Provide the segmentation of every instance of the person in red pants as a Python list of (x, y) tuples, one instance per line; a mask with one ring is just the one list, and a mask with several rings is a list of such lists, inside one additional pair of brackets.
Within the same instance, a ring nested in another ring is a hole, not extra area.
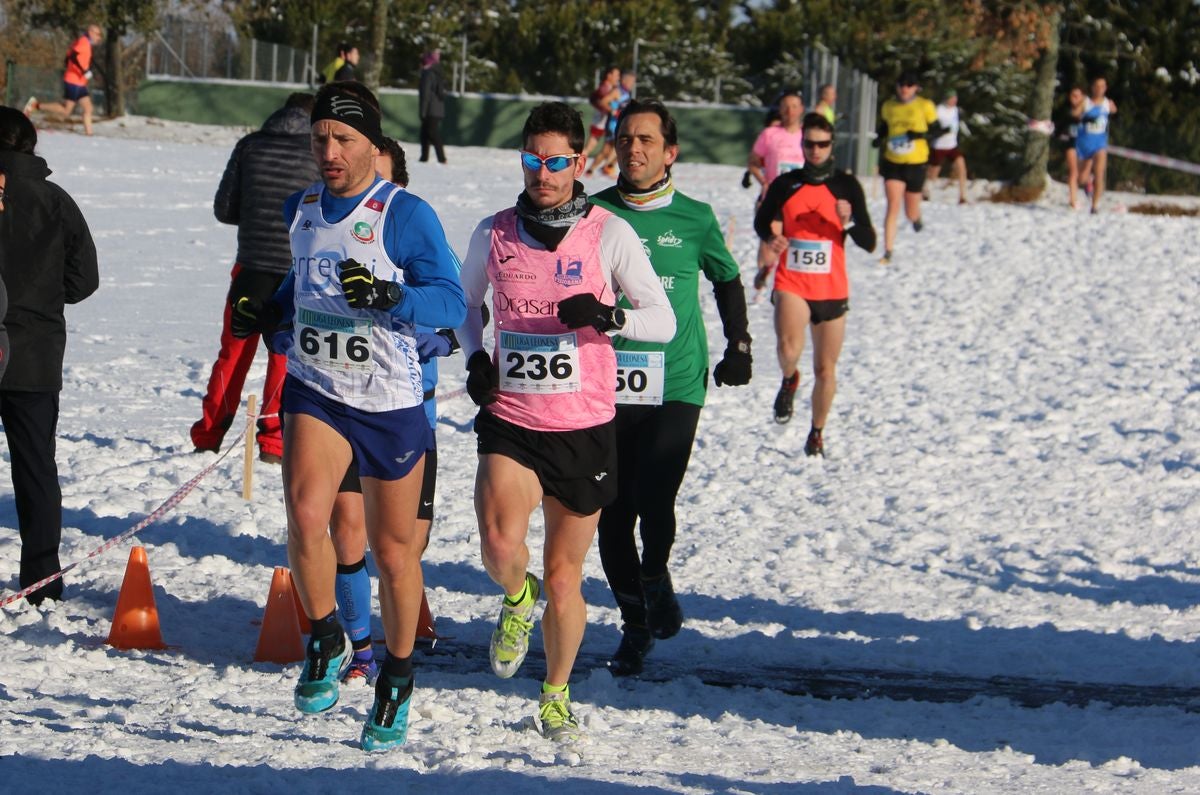
[[(259, 346), (260, 334), (237, 339), (231, 332), (231, 307), (242, 297), (264, 304), (276, 291), (291, 266), (289, 231), (282, 217), (284, 199), (321, 178), (312, 157), (309, 115), (313, 104), (312, 94), (296, 93), (256, 131), (239, 140), (229, 160), (214, 200), (214, 214), (219, 221), (238, 226), (238, 253), (231, 275), (231, 285), (224, 307), (220, 351), (211, 373), (202, 405), (202, 418), (191, 427), (191, 439), (197, 451), (217, 451), (237, 412), (246, 377)], [(281, 390), (286, 370), (286, 357), (269, 353), (257, 438), (261, 461), (280, 463), (283, 449), (279, 412)]]

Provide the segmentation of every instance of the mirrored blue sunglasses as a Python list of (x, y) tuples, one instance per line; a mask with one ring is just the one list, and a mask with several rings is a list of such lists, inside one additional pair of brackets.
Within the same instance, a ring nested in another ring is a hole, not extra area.
[(571, 165), (573, 161), (579, 158), (580, 154), (560, 155), (554, 155), (543, 159), (532, 153), (521, 150), (520, 154), (523, 167), (532, 172), (539, 171), (544, 165), (549, 172), (556, 173), (563, 171)]

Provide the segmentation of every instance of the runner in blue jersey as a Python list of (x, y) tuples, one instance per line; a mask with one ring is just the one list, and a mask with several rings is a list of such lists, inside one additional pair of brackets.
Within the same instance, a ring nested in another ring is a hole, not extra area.
[(1096, 77), (1091, 82), (1088, 96), (1084, 102), (1084, 109), (1080, 119), (1075, 142), (1081, 181), (1091, 185), (1091, 213), (1097, 213), (1104, 188), (1106, 175), (1109, 117), (1117, 112), (1116, 104), (1106, 97), (1107, 83), (1105, 77)]
[(365, 85), (338, 81), (319, 90), (312, 116), (312, 146), (323, 181), (289, 198), (284, 210), (291, 232), (293, 266), (277, 294), (263, 306), (243, 299), (234, 309), (242, 329), (289, 323), (293, 334), (283, 398), (284, 430), (283, 472), (288, 523), (288, 554), (299, 597), (312, 626), (305, 664), (293, 695), (297, 708), (308, 713), (326, 711), (339, 700), (339, 679), (353, 652), (337, 616), (334, 590), (336, 559), (328, 528), (335, 497), (351, 460), (358, 466), (362, 486), (368, 539), (379, 567), (381, 613), (387, 651), (360, 743), (367, 751), (392, 747), (405, 742), (413, 683), (412, 656), (423, 590), (420, 557), (423, 545), (415, 524), (425, 455), (431, 432), (425, 414), (415, 326), (455, 327), (466, 313), (456, 258), (430, 205), (375, 174), (374, 161), (383, 143), (378, 102)]

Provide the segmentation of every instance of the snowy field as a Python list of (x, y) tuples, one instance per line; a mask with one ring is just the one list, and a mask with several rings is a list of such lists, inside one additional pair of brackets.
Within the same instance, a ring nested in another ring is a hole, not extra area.
[[(372, 694), (350, 690), (329, 714), (303, 718), (291, 705), (297, 667), (251, 662), (274, 566), (287, 564), (280, 470), (257, 462), (253, 500), (241, 499), (241, 451), (226, 458), (177, 509), (135, 536), (147, 549), (167, 652), (119, 651), (104, 645), (131, 544), (126, 542), (67, 573), (66, 601), (33, 608), (22, 600), (0, 611), (0, 791), (307, 793), (311, 791), (661, 793), (1200, 792), (1200, 707), (1051, 703), (1034, 709), (985, 693), (950, 702), (879, 697), (828, 700), (758, 688), (709, 686), (687, 670), (725, 670), (733, 681), (773, 667), (992, 677), (1149, 688), (1200, 688), (1200, 254), (1200, 220), (1121, 213), (1136, 197), (1109, 195), (1102, 216), (1069, 212), (1061, 185), (1039, 205), (954, 204), (955, 193), (938, 185), (919, 236), (902, 224), (893, 267), (851, 249), (852, 308), (824, 461), (803, 457), (812, 361), (806, 350), (796, 421), (781, 430), (770, 417), (779, 378), (768, 302), (751, 306), (756, 375), (750, 387), (712, 389), (679, 503), (680, 531), (671, 566), (687, 623), (647, 660), (681, 673), (667, 681), (620, 681), (594, 665), (617, 647), (620, 622), (593, 548), (584, 576), (591, 621), (571, 691), (590, 738), (577, 754), (559, 752), (531, 728), (537, 688), (533, 670), (505, 682), (490, 675), (484, 651), (500, 598), (481, 567), (471, 498), (474, 467), (473, 405), (463, 396), (441, 402), (438, 515), (424, 570), (439, 633), (470, 654), (418, 667), (412, 729), (405, 749), (368, 757), (356, 745)], [(212, 219), (212, 197), (232, 145), (245, 131), (133, 120), (98, 125), (95, 138), (46, 131), (39, 150), (88, 217), (100, 253), (101, 290), (68, 313), (69, 333), (58, 452), (64, 496), (63, 563), (75, 561), (134, 525), (215, 458), (192, 453), (188, 437), (217, 348), (220, 312), (235, 249), (235, 230)], [(521, 187), (515, 152), (450, 148), (450, 165), (409, 163), (413, 191), (434, 205), (460, 255), (477, 220), (512, 203)], [(687, 163), (676, 166), (677, 187), (715, 206), (749, 282), (753, 266), (751, 192), (740, 189), (741, 168)], [(0, 478), (0, 599), (16, 591), (19, 545), (11, 485)], [(715, 362), (722, 346), (712, 295), (703, 291)], [(443, 394), (463, 385), (461, 360), (443, 364)], [(867, 185), (872, 216), (882, 230), (880, 186)], [(540, 518), (530, 540), (540, 551)]]

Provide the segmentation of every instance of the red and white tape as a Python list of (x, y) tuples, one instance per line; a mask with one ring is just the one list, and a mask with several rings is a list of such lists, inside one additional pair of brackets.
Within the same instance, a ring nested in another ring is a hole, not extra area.
[(1113, 154), (1124, 158), (1147, 163), (1190, 174), (1200, 175), (1200, 164), (1193, 163), (1172, 157), (1143, 152), (1109, 144), (1108, 150)]

